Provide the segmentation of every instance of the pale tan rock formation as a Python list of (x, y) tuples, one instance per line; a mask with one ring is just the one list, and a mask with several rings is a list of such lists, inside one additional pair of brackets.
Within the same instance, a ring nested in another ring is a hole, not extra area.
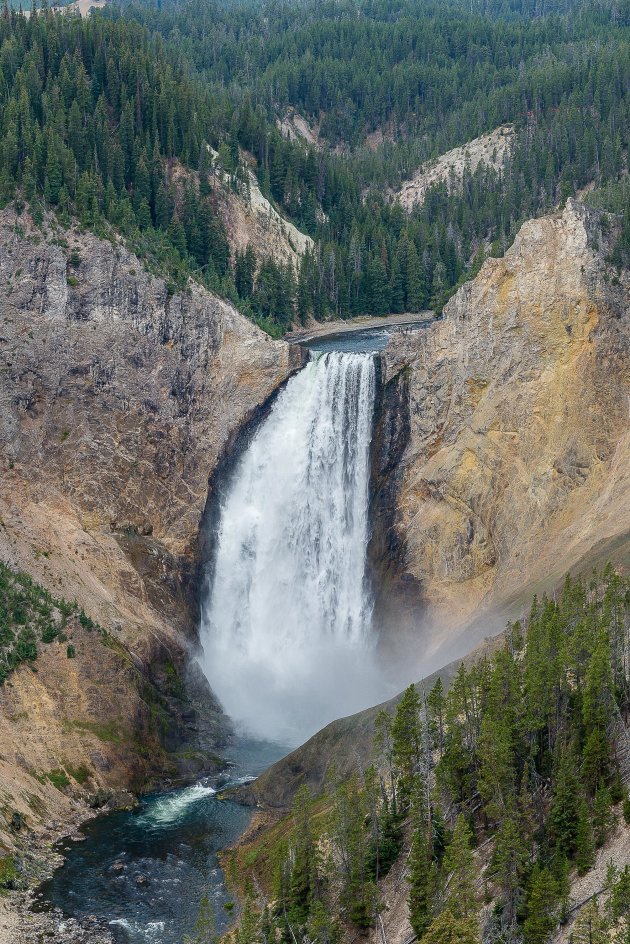
[[(596, 213), (572, 201), (562, 214), (525, 223), (504, 258), (487, 260), (475, 280), (463, 286), (445, 308), (442, 321), (407, 336), (395, 335), (383, 356), (384, 382), (399, 389), (395, 408), (409, 411), (406, 441), (395, 475), (395, 513), (389, 540), (399, 547), (398, 580), (412, 583), (425, 608), (425, 632), (429, 626), (431, 651), (475, 619), (478, 637), (493, 612), (516, 615), (535, 591), (553, 590), (566, 571), (612, 560), (625, 561), (630, 543), (630, 346), (628, 281), (607, 267)], [(471, 649), (475, 634), (462, 639), (459, 650)]]
[(453, 149), (440, 156), (437, 160), (426, 162), (414, 174), (412, 178), (404, 182), (395, 196), (407, 211), (423, 203), (427, 192), (431, 187), (441, 183), (456, 187), (460, 186), (465, 170), (474, 173), (481, 164), (498, 171), (504, 166), (514, 139), (514, 129), (510, 126), (503, 126), (485, 135), (481, 136), (462, 146)]

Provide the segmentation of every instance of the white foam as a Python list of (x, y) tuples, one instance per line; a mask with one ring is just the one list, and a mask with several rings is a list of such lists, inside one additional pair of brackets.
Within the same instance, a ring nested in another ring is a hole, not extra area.
[(197, 783), (176, 793), (161, 797), (153, 802), (149, 808), (138, 819), (149, 824), (166, 825), (174, 823), (188, 810), (190, 806), (210, 796), (216, 794), (216, 790), (210, 786), (201, 783)]
[(164, 921), (153, 921), (145, 925), (138, 922), (131, 922), (123, 918), (109, 920), (109, 925), (120, 927), (135, 938), (144, 941), (148, 944), (160, 944), (166, 926)]

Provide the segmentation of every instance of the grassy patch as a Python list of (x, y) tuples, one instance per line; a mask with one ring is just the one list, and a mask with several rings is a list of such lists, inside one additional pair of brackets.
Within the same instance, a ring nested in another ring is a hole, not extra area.
[(91, 777), (91, 771), (86, 765), (82, 764), (75, 768), (65, 763), (65, 768), (70, 776), (80, 785), (84, 785)]
[(18, 871), (14, 859), (10, 856), (0, 856), (0, 889), (7, 889), (14, 888), (18, 877)]
[(178, 674), (174, 665), (170, 660), (165, 663), (165, 671), (167, 679), (167, 691), (176, 698), (183, 699), (185, 696), (185, 688), (182, 680)]
[(103, 723), (88, 721), (71, 721), (71, 726), (80, 731), (91, 733), (103, 742), (119, 744), (123, 742), (123, 734), (120, 722), (116, 721), (112, 721)]
[(46, 776), (50, 783), (59, 790), (62, 791), (70, 785), (69, 777), (63, 768), (56, 768), (48, 772)]
[[(274, 824), (264, 829), (251, 840), (221, 853), (220, 860), (226, 875), (228, 886), (237, 898), (244, 899), (252, 887), (261, 886), (267, 895), (271, 895), (273, 878), (278, 863), (284, 858), (294, 823), (292, 814), (288, 814)], [(323, 830), (331, 808), (331, 798), (325, 795), (313, 801), (313, 822), (316, 832)]]

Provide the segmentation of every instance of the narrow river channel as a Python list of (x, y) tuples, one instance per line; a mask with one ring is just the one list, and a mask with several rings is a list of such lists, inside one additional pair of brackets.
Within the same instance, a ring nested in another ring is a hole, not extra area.
[(220, 799), (218, 792), (226, 787), (245, 782), (259, 774), (287, 751), (286, 747), (270, 742), (240, 738), (224, 755), (233, 764), (219, 781), (203, 781), (177, 791), (145, 797), (136, 810), (105, 815), (88, 823), (83, 830), (84, 841), (67, 841), (59, 847), (67, 861), (41, 889), (40, 907), (56, 906), (66, 914), (79, 919), (94, 916), (110, 929), (115, 941), (121, 944), (181, 944), (184, 934), (193, 930), (201, 897), (208, 893), (215, 914), (217, 934), (225, 931), (233, 921), (234, 911), (216, 853), (238, 840), (250, 821), (252, 810), (230, 800)]

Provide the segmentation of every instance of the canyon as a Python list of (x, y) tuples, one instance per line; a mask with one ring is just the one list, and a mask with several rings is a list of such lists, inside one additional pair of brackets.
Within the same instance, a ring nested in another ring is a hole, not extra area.
[[(375, 620), (380, 629), (383, 658), (399, 657), (412, 665), (407, 681), (426, 678), (422, 688), (429, 689), (438, 670), (446, 684), (453, 675), (458, 659), (472, 652), (472, 659), (488, 654), (507, 622), (527, 615), (533, 594), (554, 593), (568, 571), (587, 574), (610, 561), (624, 573), (628, 568), (630, 524), (628, 450), (630, 443), (627, 305), (630, 284), (607, 263), (608, 228), (598, 212), (571, 200), (563, 212), (524, 224), (504, 258), (487, 260), (476, 279), (462, 287), (446, 307), (442, 317), (423, 330), (395, 332), (381, 356), (381, 393), (373, 444), (371, 565), (376, 587)], [(332, 765), (347, 775), (370, 762), (375, 708), (332, 724), (272, 768), (247, 791), (249, 801), (286, 810), (297, 788), (306, 783), (315, 794), (322, 790)]]
[[(88, 768), (90, 794), (124, 804), (126, 793), (220, 769), (220, 753), (232, 729), (195, 662), (204, 519), (224, 471), (283, 383), (306, 362), (304, 349), (266, 336), (228, 304), (193, 284), (176, 293), (121, 245), (77, 230), (61, 231), (48, 219), (41, 228), (7, 210), (0, 220), (2, 454), (0, 552), (4, 561), (80, 607), (105, 631), (101, 638), (72, 626), (77, 658), (69, 661), (61, 644), (44, 647), (35, 667), (21, 666), (0, 690), (2, 843), (8, 851), (23, 849), (24, 835), (10, 826), (17, 812), (33, 835), (45, 835), (52, 819), (72, 819), (87, 790), (74, 784), (61, 791), (45, 775), (58, 768)], [(487, 260), (475, 280), (463, 286), (431, 325), (395, 331), (379, 357), (370, 490), (372, 532), (368, 552), (382, 659), (406, 658), (411, 682), (466, 654), (522, 613), (533, 593), (552, 592), (568, 569), (585, 571), (611, 560), (624, 569), (628, 558), (629, 341), (626, 323), (629, 280), (606, 262), (612, 229), (601, 214), (571, 200), (563, 212), (524, 224), (504, 258)], [(300, 783), (319, 791), (333, 758), (349, 772), (369, 755), (375, 711), (335, 722), (248, 789), (249, 801), (285, 810)]]

